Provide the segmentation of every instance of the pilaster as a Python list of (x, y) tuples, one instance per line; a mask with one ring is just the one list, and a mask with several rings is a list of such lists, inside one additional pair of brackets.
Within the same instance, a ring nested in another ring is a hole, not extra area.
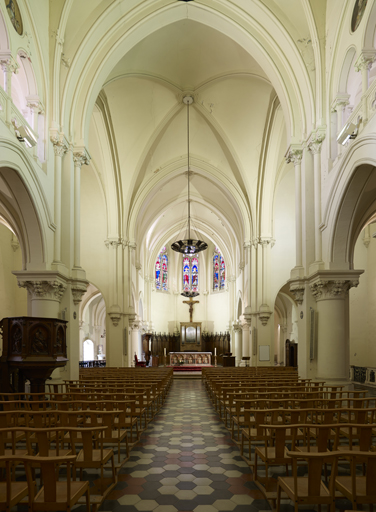
[(54, 160), (55, 178), (54, 183), (54, 219), (56, 227), (54, 235), (54, 260), (53, 265), (56, 270), (59, 270), (62, 265), (61, 244), (62, 222), (62, 159), (69, 149), (69, 144), (63, 133), (56, 132), (51, 135), (50, 139), (53, 145), (54, 155), (55, 155)]
[(301, 166), (303, 153), (303, 149), (301, 145), (294, 144), (290, 146), (285, 156), (286, 159), (286, 163), (293, 163), (295, 170), (295, 213), (296, 235), (296, 265), (291, 273), (291, 277), (303, 277), (304, 273), (302, 251), (302, 189)]
[(308, 141), (308, 149), (313, 154), (314, 162), (314, 190), (315, 230), (315, 262), (309, 266), (309, 272), (311, 273), (323, 268), (324, 264), (322, 260), (322, 236), (320, 228), (321, 222), (321, 150), (322, 144), (325, 138), (325, 129), (323, 128), (313, 133)]
[(86, 148), (82, 147), (76, 147), (73, 151), (73, 159), (75, 172), (74, 173), (74, 268), (80, 268), (80, 244), (81, 240), (80, 233), (80, 196), (81, 174), (81, 169), (82, 165), (88, 165), (91, 157)]

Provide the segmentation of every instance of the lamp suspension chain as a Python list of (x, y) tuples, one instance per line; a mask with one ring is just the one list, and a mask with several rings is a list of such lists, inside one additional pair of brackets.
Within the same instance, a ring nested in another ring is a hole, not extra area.
[(190, 207), (190, 148), (189, 127), (189, 107), (190, 105), (188, 101), (187, 106), (187, 141), (188, 161), (188, 239), (191, 239), (190, 226), (191, 222)]
[[(201, 240), (197, 240), (191, 239), (191, 221), (190, 186), (190, 128), (189, 107), (194, 101), (192, 95), (185, 95), (182, 102), (187, 105), (187, 148), (188, 152), (187, 159), (188, 195), (188, 228), (187, 239), (178, 240), (171, 244), (172, 250), (190, 256), (198, 253), (208, 248), (207, 243)], [(183, 296), (197, 296), (198, 292), (187, 291), (183, 292)]]

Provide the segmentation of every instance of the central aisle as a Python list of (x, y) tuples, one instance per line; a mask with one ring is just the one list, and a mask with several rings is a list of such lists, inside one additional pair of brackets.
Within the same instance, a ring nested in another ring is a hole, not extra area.
[(174, 380), (164, 407), (141, 437), (141, 442), (132, 450), (130, 459), (119, 472), (119, 482), (100, 509), (104, 511), (135, 512), (143, 511), (170, 512), (184, 511), (205, 512), (232, 511), (237, 512), (249, 512), (270, 508), (253, 482), (251, 472), (247, 464), (241, 457), (236, 444), (232, 442), (230, 434), (218, 419), (208, 398), (201, 380)]

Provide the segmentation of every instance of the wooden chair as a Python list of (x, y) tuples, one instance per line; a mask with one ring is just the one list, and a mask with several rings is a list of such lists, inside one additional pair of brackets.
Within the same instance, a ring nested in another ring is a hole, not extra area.
[[(276, 490), (275, 481), (269, 477), (268, 472), (269, 466), (285, 466), (287, 476), (288, 474), (288, 467), (291, 462), (286, 445), (286, 425), (279, 426), (261, 425), (259, 426), (265, 430), (264, 447), (256, 447), (255, 451), (254, 480), (256, 484), (268, 500), (276, 501)], [(262, 461), (265, 467), (265, 479), (258, 476), (258, 458)]]
[[(72, 453), (77, 456), (74, 467), (80, 470), (80, 478), (83, 479), (83, 470), (91, 468), (100, 469), (100, 474), (99, 486), (91, 491), (97, 490), (103, 500), (104, 498), (117, 483), (117, 478), (115, 470), (114, 457), (114, 453), (112, 449), (103, 449), (103, 443), (102, 432), (106, 430), (107, 426), (100, 426), (84, 428), (85, 427), (69, 428), (69, 434)], [(109, 479), (104, 479), (104, 471), (105, 467), (110, 460), (112, 477)], [(94, 443), (98, 438), (99, 448), (94, 448)]]
[[(341, 493), (352, 502), (353, 510), (357, 510), (358, 504), (369, 504), (371, 512), (373, 511), (373, 504), (376, 503), (376, 452), (356, 452), (351, 451), (347, 452), (340, 452), (340, 456), (348, 458), (350, 461), (351, 475), (347, 476), (337, 475), (335, 479), (335, 489)], [(365, 475), (359, 477), (356, 473), (356, 467), (358, 463), (365, 464), (366, 468)]]
[[(38, 457), (38, 463), (41, 469), (41, 474), (43, 482), (43, 486), (35, 496), (34, 488), (29, 482), (29, 512), (48, 511), (48, 512), (65, 510), (70, 512), (72, 508), (84, 494), (86, 498), (86, 511), (90, 512), (90, 497), (89, 482), (77, 481), (72, 480), (71, 473), (71, 466), (76, 462), (76, 455), (69, 456), (53, 457)], [(56, 467), (63, 464), (67, 466), (67, 470), (66, 481), (59, 481)], [(29, 462), (35, 461), (35, 458), (30, 457)], [(26, 468), (30, 473), (30, 467)], [(27, 481), (30, 482), (30, 474)]]
[(259, 425), (266, 424), (266, 419), (268, 414), (268, 410), (264, 409), (244, 409), (244, 417), (245, 427), (241, 431), (241, 441), (240, 452), (242, 456), (244, 452), (244, 441), (247, 440), (248, 442), (248, 453), (249, 463), (251, 462), (252, 444), (256, 443), (265, 442), (265, 429)]
[[(12, 477), (12, 468), (13, 468), (20, 463), (27, 464), (24, 458), (16, 456), (0, 456), (0, 466), (6, 469), (6, 482), (0, 482), (0, 510), (9, 511), (18, 503), (30, 493), (29, 489), (33, 487), (35, 491), (35, 482), (31, 480), (26, 482), (15, 481)], [(31, 473), (27, 471), (25, 466), (26, 475), (31, 479)]]
[[(294, 503), (295, 512), (299, 511), (299, 505), (306, 504), (315, 504), (319, 505), (319, 512), (322, 504), (328, 505), (328, 511), (334, 512), (335, 508), (334, 493), (334, 487), (337, 463), (337, 459), (335, 452), (327, 453), (307, 453), (288, 451), (287, 454), (292, 460), (292, 477), (279, 477), (277, 485), (277, 512), (280, 512), (281, 492), (283, 490)], [(322, 480), (322, 472), (323, 464), (332, 463), (332, 469), (329, 487), (326, 486)], [(298, 477), (297, 472), (297, 461), (303, 458), (308, 462), (308, 475), (303, 477)]]

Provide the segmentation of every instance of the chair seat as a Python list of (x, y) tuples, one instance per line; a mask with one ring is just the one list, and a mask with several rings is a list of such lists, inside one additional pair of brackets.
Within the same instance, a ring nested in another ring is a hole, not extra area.
[[(76, 501), (86, 490), (89, 486), (89, 482), (73, 481), (72, 480), (71, 484), (71, 502)], [(67, 482), (56, 482), (56, 500), (54, 500), (54, 504), (57, 503), (61, 503), (65, 505), (67, 502)], [(45, 498), (44, 486), (34, 498), (34, 504), (42, 504), (46, 503)]]
[(90, 462), (94, 463), (96, 467), (99, 464), (97, 463), (102, 461), (103, 465), (104, 464), (109, 460), (113, 454), (113, 450), (111, 449), (103, 449), (103, 451), (101, 454), (101, 450), (97, 449), (92, 451), (93, 452), (91, 461), (89, 461), (85, 460), (84, 455), (84, 450), (80, 450), (80, 451), (77, 456), (76, 462), (76, 466), (79, 467), (83, 464), (85, 465), (82, 467), (90, 467), (86, 464), (89, 464)]
[[(59, 449), (59, 453), (58, 454), (56, 449), (52, 449), (48, 451), (48, 456), (50, 457), (65, 456), (72, 455), (72, 450), (70, 449)], [(35, 456), (40, 456), (40, 453), (39, 453)]]
[[(317, 446), (296, 446), (295, 449), (295, 451), (305, 453), (319, 453), (319, 450)], [(330, 452), (331, 451), (327, 449), (326, 452)], [(321, 451), (320, 453), (322, 453)]]
[[(349, 494), (348, 491), (352, 486), (352, 476), (336, 476), (336, 489), (346, 496)], [(360, 476), (356, 478), (356, 490), (357, 498), (366, 498), (366, 477)], [(372, 501), (372, 496), (368, 498)]]
[[(12, 487), (11, 496), (11, 503), (15, 502), (16, 503), (23, 499), (24, 497), (28, 495), (28, 484), (25, 482), (12, 482), (11, 487)], [(6, 482), (0, 482), (0, 506), (1, 510), (5, 510), (5, 506), (3, 509), (3, 505), (5, 505), (6, 499), (6, 486), (7, 486)]]
[[(308, 477), (297, 477), (297, 492), (296, 501), (299, 502), (299, 498), (306, 498), (309, 496), (308, 489)], [(290, 496), (294, 494), (294, 476), (290, 477), (279, 477), (279, 483), (284, 491)], [(330, 494), (328, 489), (323, 482), (321, 482), (320, 491), (320, 497), (325, 498), (330, 498)]]
[(284, 457), (282, 458), (278, 457), (277, 459), (276, 454), (276, 452), (275, 447), (267, 447), (265, 450), (265, 447), (257, 447), (256, 450), (261, 459), (265, 461), (267, 458), (269, 462), (269, 464), (275, 463), (273, 462), (281, 461), (282, 464), (285, 464), (285, 459), (289, 459), (288, 455), (287, 454), (288, 450), (285, 446), (284, 453)]

